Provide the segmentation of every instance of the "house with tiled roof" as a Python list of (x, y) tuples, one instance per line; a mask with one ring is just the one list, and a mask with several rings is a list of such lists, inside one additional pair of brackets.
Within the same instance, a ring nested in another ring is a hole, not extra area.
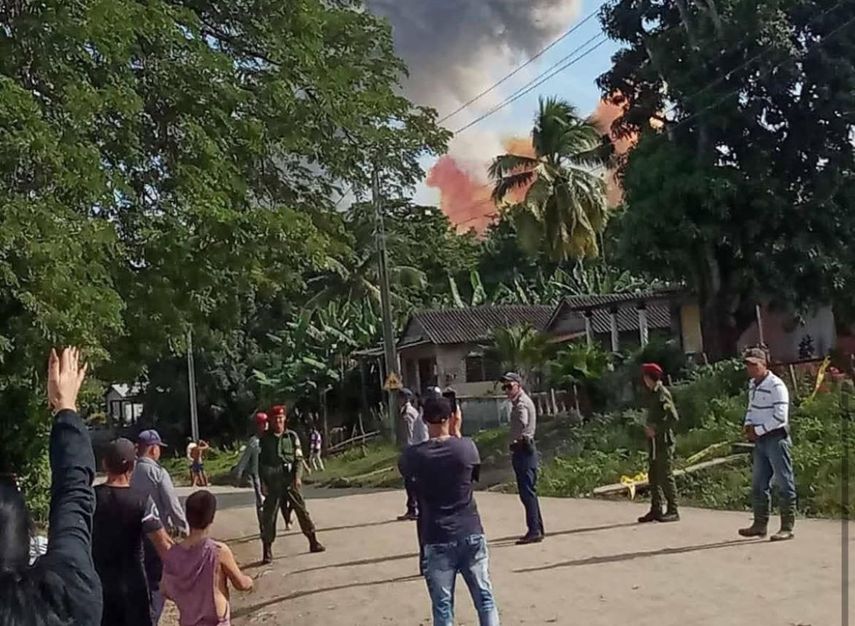
[(495, 330), (519, 326), (530, 326), (550, 336), (554, 342), (585, 341), (599, 344), (606, 350), (617, 351), (635, 348), (658, 336), (668, 339), (678, 339), (687, 354), (702, 352), (699, 312), (694, 300), (675, 290), (661, 290), (630, 294), (569, 296), (556, 305), (488, 305), (476, 307), (423, 311), (415, 313), (408, 321), (397, 344), (403, 383), (414, 390), (422, 390), (429, 386), (452, 386), (462, 396), (481, 396), (495, 393), (497, 380), (501, 373), (501, 365), (489, 349)]
[(397, 345), (404, 385), (419, 391), (434, 384), (443, 387), (451, 385), (461, 395), (476, 396), (491, 393), (501, 372), (500, 363), (484, 348), (490, 344), (493, 333), (499, 329), (528, 325), (543, 333), (554, 310), (553, 306), (529, 305), (486, 305), (477, 307), (423, 311), (413, 314), (404, 328)]
[(606, 350), (614, 352), (637, 348), (647, 343), (652, 336), (668, 340), (677, 340), (686, 354), (699, 354), (703, 352), (700, 311), (695, 299), (684, 292), (674, 289), (661, 289), (635, 293), (570, 296), (563, 299), (555, 309), (544, 330), (558, 343), (582, 338), (590, 344), (598, 344)]

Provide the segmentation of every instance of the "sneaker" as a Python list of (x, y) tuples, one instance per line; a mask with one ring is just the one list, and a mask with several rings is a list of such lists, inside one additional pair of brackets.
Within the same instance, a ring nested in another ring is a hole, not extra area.
[(659, 517), (658, 521), (665, 523), (671, 523), (680, 521), (680, 516), (678, 512), (674, 511), (670, 511)]

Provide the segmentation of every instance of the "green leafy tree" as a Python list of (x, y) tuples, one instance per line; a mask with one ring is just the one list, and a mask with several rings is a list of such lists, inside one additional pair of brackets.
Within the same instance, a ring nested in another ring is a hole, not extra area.
[(305, 294), (307, 277), (324, 268), (337, 249), (324, 227), (335, 220), (330, 198), (346, 184), (365, 189), (375, 166), (382, 170), (387, 190), (406, 190), (422, 177), (421, 156), (442, 150), (449, 134), (436, 125), (436, 112), (416, 107), (400, 95), (398, 83), (406, 68), (394, 55), (389, 25), (347, 0), (297, 2), (156, 0), (149, 2), (85, 0), (5, 3), (0, 9), (0, 323), (0, 414), (16, 423), (0, 444), (1, 464), (19, 468), (34, 453), (27, 447), (44, 441), (39, 381), (48, 344), (82, 343), (102, 378), (133, 380), (160, 361), (183, 353), (185, 332), (193, 327), (199, 336), (228, 336), (252, 315), (246, 309)]
[(488, 171), (495, 184), (492, 198), (497, 202), (503, 201), (510, 191), (528, 185), (524, 201), (507, 209), (516, 224), (524, 247), (532, 252), (545, 248), (548, 258), (557, 262), (594, 257), (598, 254), (598, 238), (605, 226), (608, 214), (605, 180), (593, 170), (603, 164), (606, 155), (600, 132), (592, 122), (582, 119), (573, 106), (566, 102), (553, 98), (541, 100), (532, 135), (535, 157), (512, 154), (497, 156)]
[(625, 110), (612, 129), (620, 136), (639, 136), (623, 167), (622, 179), (627, 209), (621, 220), (621, 258), (627, 268), (688, 286), (696, 292), (702, 305), (705, 348), (715, 358), (735, 352), (737, 339), (753, 320), (754, 305), (761, 300), (800, 308), (837, 299), (842, 302), (852, 300), (851, 242), (855, 229), (855, 195), (853, 188), (852, 112), (855, 108), (855, 29), (851, 28), (855, 6), (830, 0), (795, 0), (779, 1), (716, 0), (705, 2), (652, 3), (640, 0), (621, 0), (602, 9), (602, 21), (607, 33), (622, 45), (610, 70), (598, 79), (604, 93)]
[(499, 328), (494, 331), (491, 348), (500, 362), (503, 370), (508, 371), (516, 371), (530, 384), (536, 382), (532, 379), (541, 373), (551, 348), (548, 337), (529, 325), (523, 325), (506, 328)]

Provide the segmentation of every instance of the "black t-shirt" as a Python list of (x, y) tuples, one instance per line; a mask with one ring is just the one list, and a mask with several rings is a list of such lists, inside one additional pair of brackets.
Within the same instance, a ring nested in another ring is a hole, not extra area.
[(110, 586), (111, 577), (125, 577), (129, 571), (133, 575), (143, 571), (143, 535), (161, 529), (162, 525), (158, 517), (158, 513), (152, 499), (128, 488), (100, 485), (95, 487), (96, 505), (93, 523), (93, 540), (92, 551), (94, 564), (105, 586)]
[(480, 458), (476, 445), (471, 439), (452, 437), (444, 440), (434, 439), (409, 447), (404, 452), (401, 461), (402, 470), (405, 477), (415, 489), (420, 507), (419, 534), (421, 544), (447, 543), (474, 534), (483, 534), (483, 529), (473, 494), (473, 485), (480, 467)]

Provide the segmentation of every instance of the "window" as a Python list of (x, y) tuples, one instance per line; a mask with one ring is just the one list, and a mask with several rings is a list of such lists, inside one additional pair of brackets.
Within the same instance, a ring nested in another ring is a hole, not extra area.
[(474, 354), (467, 356), (465, 361), (466, 375), (465, 379), (467, 383), (476, 382), (486, 382), (498, 380), (502, 373), (501, 368), (501, 363), (490, 355)]

